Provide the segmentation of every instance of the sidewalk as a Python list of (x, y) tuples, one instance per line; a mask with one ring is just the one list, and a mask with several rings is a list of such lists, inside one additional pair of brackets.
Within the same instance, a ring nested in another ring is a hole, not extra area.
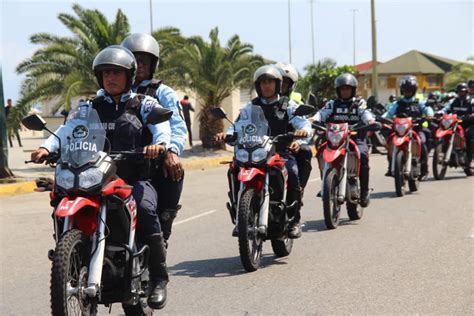
[[(35, 187), (34, 180), (39, 177), (54, 177), (54, 169), (45, 165), (31, 164), (24, 164), (25, 160), (29, 160), (31, 152), (39, 147), (44, 140), (42, 133), (36, 132), (21, 132), (23, 147), (19, 147), (16, 141), (13, 143), (14, 147), (9, 147), (8, 157), (10, 170), (12, 171), (15, 177), (15, 183), (4, 183), (0, 182), (0, 197), (32, 192)], [(232, 151), (221, 150), (215, 151), (211, 151), (203, 150), (200, 141), (194, 141), (195, 145), (192, 150), (188, 144), (181, 156), (181, 161), (185, 170), (202, 169), (210, 168), (219, 166), (221, 161), (227, 161), (232, 159)]]

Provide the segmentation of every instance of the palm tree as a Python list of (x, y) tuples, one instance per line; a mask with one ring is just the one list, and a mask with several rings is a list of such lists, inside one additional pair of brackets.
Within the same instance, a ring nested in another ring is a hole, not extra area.
[(79, 96), (87, 96), (95, 94), (99, 87), (91, 69), (94, 57), (102, 49), (110, 45), (119, 44), (129, 32), (129, 24), (127, 18), (119, 8), (114, 21), (110, 23), (102, 13), (97, 10), (84, 9), (78, 5), (72, 5), (76, 16), (64, 13), (59, 14), (58, 18), (71, 32), (73, 36), (61, 37), (47, 33), (39, 33), (32, 35), (30, 39), (32, 43), (44, 46), (39, 49), (29, 58), (20, 63), (17, 67), (17, 73), (26, 74), (26, 78), (22, 85), (20, 98), (11, 113), (11, 119), (8, 123), (9, 128), (17, 128), (22, 117), (26, 115), (32, 105), (36, 103), (51, 100), (57, 100), (53, 107), (53, 113), (63, 106), (65, 110), (70, 110), (72, 98)]
[(189, 37), (187, 43), (180, 51), (173, 55), (169, 65), (170, 69), (174, 69), (182, 75), (184, 85), (188, 87), (197, 93), (199, 103), (203, 106), (199, 114), (200, 128), (200, 137), (204, 148), (217, 148), (221, 147), (214, 140), (214, 135), (223, 130), (223, 122), (213, 117), (209, 112), (211, 108), (218, 106), (238, 88), (250, 88), (252, 75), (256, 68), (263, 64), (263, 58), (257, 55), (253, 55), (253, 45), (246, 43), (242, 43), (238, 35), (233, 36), (226, 42), (226, 47), (222, 47), (218, 38), (218, 27), (210, 30), (210, 43), (205, 42), (201, 37)]
[(174, 27), (163, 27), (153, 32), (153, 36), (159, 44), (160, 50), (160, 57), (158, 70), (156, 75), (161, 79), (164, 79), (167, 85), (181, 87), (185, 86), (182, 70), (179, 69), (170, 65), (170, 61), (176, 52), (181, 50), (186, 45), (186, 39), (181, 34), (179, 29)]
[[(462, 82), (466, 82), (474, 77), (474, 65), (471, 63), (459, 63), (454, 65), (449, 73), (446, 74), (445, 85), (447, 90), (455, 89), (457, 84)], [(474, 56), (467, 57), (467, 61), (474, 61)]]

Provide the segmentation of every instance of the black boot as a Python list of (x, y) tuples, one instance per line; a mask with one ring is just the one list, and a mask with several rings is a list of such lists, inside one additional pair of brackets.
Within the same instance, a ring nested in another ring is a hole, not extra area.
[(301, 217), (300, 212), (300, 208), (298, 204), (298, 208), (296, 211), (292, 221), (291, 222), (289, 226), (289, 230), (288, 235), (289, 238), (294, 239), (300, 238), (302, 234), (301, 229), (300, 219)]
[(161, 309), (166, 305), (167, 293), (166, 287), (169, 280), (166, 264), (166, 252), (164, 240), (161, 234), (154, 234), (146, 237), (146, 242), (150, 249), (149, 267), (150, 285), (150, 289), (147, 302), (151, 309)]
[(300, 212), (301, 204), (300, 206), (301, 196), (301, 190), (288, 190), (287, 195), (287, 204), (290, 205), (296, 200), (297, 204), (294, 209), (288, 212), (288, 216), (291, 220), (289, 227), (288, 237), (294, 239), (301, 237), (301, 230), (300, 219), (301, 217)]
[(370, 204), (369, 189), (369, 171), (371, 169), (367, 166), (361, 166), (360, 169), (360, 186), (361, 190), (360, 199), (360, 205), (365, 208), (366, 207)]

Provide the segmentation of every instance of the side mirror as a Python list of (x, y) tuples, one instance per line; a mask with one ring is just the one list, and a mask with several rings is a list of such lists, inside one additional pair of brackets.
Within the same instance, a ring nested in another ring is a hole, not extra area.
[(173, 111), (164, 108), (158, 107), (154, 107), (148, 115), (146, 120), (146, 124), (152, 124), (152, 125), (161, 123), (169, 120), (173, 114)]
[(27, 128), (31, 130), (40, 131), (44, 130), (46, 127), (46, 121), (40, 116), (36, 114), (32, 114), (22, 119), (22, 124)]
[(316, 111), (315, 107), (311, 106), (312, 105), (300, 104), (296, 109), (294, 113), (294, 115), (299, 116), (307, 116), (312, 114)]
[(211, 108), (210, 111), (211, 115), (215, 117), (215, 118), (222, 119), (226, 119), (227, 117), (227, 116), (223, 108), (221, 107)]

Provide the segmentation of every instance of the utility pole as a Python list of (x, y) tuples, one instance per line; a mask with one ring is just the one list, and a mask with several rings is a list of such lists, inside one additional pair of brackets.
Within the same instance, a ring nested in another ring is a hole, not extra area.
[(313, 10), (313, 0), (310, 0), (310, 4), (311, 20), (311, 32), (312, 50), (312, 63), (314, 66), (315, 62), (315, 49), (314, 32), (314, 27)]
[(354, 9), (350, 10), (353, 12), (353, 66), (357, 65), (356, 64), (356, 12), (358, 12), (358, 9)]
[(378, 83), (377, 62), (377, 57), (376, 36), (376, 31), (375, 10), (375, 0), (371, 0), (371, 16), (372, 38), (372, 94), (378, 101)]
[(149, 0), (149, 4), (150, 18), (150, 35), (154, 34), (153, 33), (153, 23), (152, 8), (152, 0)]
[(290, 0), (288, 0), (288, 29), (289, 47), (289, 62), (292, 63), (292, 57), (291, 40), (291, 17), (290, 4)]
[(7, 141), (6, 120), (6, 116), (4, 102), (4, 96), (2, 76), (2, 69), (0, 64), (0, 128), (0, 146), (1, 150), (0, 155), (0, 179), (5, 178), (12, 177), (13, 175), (11, 171), (8, 166), (8, 145)]

